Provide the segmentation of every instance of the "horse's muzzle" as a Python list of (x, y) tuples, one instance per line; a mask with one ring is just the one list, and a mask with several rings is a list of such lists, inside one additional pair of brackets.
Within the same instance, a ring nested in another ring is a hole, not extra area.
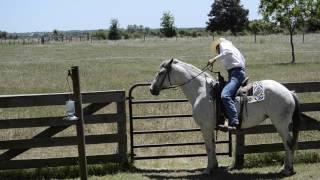
[(150, 89), (150, 93), (153, 95), (158, 96), (160, 92), (161, 91), (151, 88)]

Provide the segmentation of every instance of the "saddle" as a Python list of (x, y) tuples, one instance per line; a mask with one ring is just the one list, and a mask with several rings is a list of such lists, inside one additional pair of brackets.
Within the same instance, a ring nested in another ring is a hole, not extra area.
[[(218, 77), (218, 83), (212, 88), (212, 92), (210, 93), (213, 99), (217, 100), (213, 102), (217, 103), (216, 104), (216, 114), (218, 118), (217, 121), (216, 125), (216, 129), (220, 129), (218, 125), (224, 125), (225, 121), (225, 109), (223, 103), (222, 105), (221, 97), (221, 93), (226, 83), (226, 82), (219, 72)], [(239, 124), (241, 128), (244, 107), (247, 103), (248, 100), (247, 97), (253, 94), (253, 87), (252, 83), (248, 84), (249, 78), (250, 77), (246, 77), (242, 82), (241, 85), (237, 91), (236, 96), (240, 96), (240, 110), (238, 113)]]
[(253, 85), (252, 83), (248, 84), (249, 78), (250, 77), (246, 77), (242, 82), (240, 87), (237, 91), (236, 96), (248, 96), (253, 94)]

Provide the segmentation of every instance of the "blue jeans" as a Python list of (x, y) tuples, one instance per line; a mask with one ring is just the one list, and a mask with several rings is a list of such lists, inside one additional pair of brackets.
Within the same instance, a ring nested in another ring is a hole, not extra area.
[(229, 76), (228, 81), (222, 91), (221, 96), (222, 101), (224, 106), (226, 110), (226, 114), (228, 119), (229, 119), (229, 123), (230, 125), (234, 125), (235, 123), (239, 123), (238, 116), (234, 101), (236, 93), (242, 82), (245, 78), (245, 73), (244, 69), (240, 68), (234, 68), (236, 69), (229, 70), (228, 73)]

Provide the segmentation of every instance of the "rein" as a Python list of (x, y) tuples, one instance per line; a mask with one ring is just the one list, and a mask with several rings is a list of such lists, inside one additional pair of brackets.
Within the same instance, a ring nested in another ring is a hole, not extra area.
[(164, 68), (166, 69), (166, 74), (163, 79), (161, 83), (161, 87), (162, 86), (164, 81), (166, 77), (167, 76), (168, 76), (168, 80), (169, 80), (170, 87), (164, 88), (162, 89), (171, 89), (183, 86), (189, 83), (204, 73), (208, 70), (212, 71), (213, 66), (211, 65), (207, 65), (203, 68), (202, 68), (200, 73), (188, 80), (187, 81), (180, 84), (176, 85), (173, 86), (171, 82), (170, 74), (171, 68), (171, 63), (170, 66)]

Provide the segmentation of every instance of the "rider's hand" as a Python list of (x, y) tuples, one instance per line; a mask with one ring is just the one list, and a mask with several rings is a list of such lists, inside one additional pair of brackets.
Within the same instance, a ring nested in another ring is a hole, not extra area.
[(215, 58), (211, 58), (210, 60), (209, 58), (207, 65), (213, 65), (213, 63), (217, 60)]

